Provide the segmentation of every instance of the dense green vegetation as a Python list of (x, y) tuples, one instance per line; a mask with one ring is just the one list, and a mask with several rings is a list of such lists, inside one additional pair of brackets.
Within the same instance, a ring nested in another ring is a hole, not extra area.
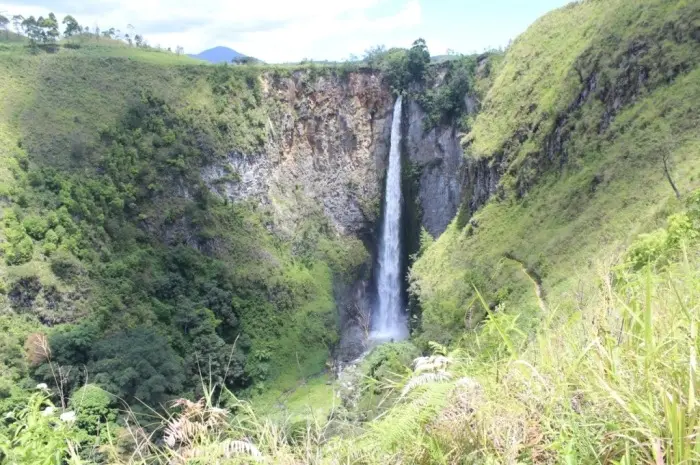
[[(502, 54), (470, 56), (432, 65), (424, 41), (416, 41), (411, 49), (373, 50), (362, 65), (307, 66), (309, 74), (343, 73), (364, 65), (380, 70), (393, 91), (415, 97), (427, 113), (425, 128), (454, 123), (464, 134), (465, 153), (476, 181), (492, 166), (500, 179), (489, 200), (475, 210), (469, 195), (448, 230), (436, 240), (424, 233), (410, 274), (411, 293), (422, 314), (410, 341), (379, 346), (335, 380), (323, 368), (337, 335), (333, 279), (349, 279), (367, 258), (363, 246), (329, 234), (321, 215), (311, 215), (299, 226), (299, 237), (285, 242), (268, 230), (270, 211), (250, 203), (231, 204), (213, 192), (202, 180), (202, 169), (223, 159), (229, 151), (260, 152), (268, 136), (267, 117), (276, 111), (275, 102), (262, 97), (261, 73), (289, 73), (290, 68), (192, 66), (175, 55), (107, 43), (32, 55), (21, 41), (0, 45), (0, 196), (3, 204), (0, 265), (0, 452), (8, 463), (465, 463), (676, 464), (700, 462), (697, 354), (700, 309), (700, 4), (684, 0), (588, 0), (575, 2), (538, 20)], [(468, 112), (466, 96), (472, 98), (479, 113)], [(75, 68), (87, 71), (85, 79), (75, 79)]]
[[(479, 61), (486, 67), (492, 67), (500, 60), (501, 52), (495, 50), (479, 55), (467, 55), (451, 56), (445, 61), (432, 62), (426, 42), (422, 39), (417, 39), (410, 49), (393, 48), (388, 50), (380, 46), (366, 51), (363, 63), (382, 72), (387, 83), (395, 94), (406, 95), (417, 100), (427, 115), (424, 124), (426, 131), (441, 124), (450, 124), (457, 123), (461, 130), (469, 128), (468, 110), (465, 98), (475, 98), (475, 107), (485, 90), (477, 78), (477, 69)], [(487, 69), (482, 75), (491, 74)]]
[[(294, 379), (321, 371), (338, 337), (332, 282), (335, 276), (348, 279), (365, 258), (363, 245), (330, 236), (324, 220), (313, 217), (303, 226), (309, 239), (287, 244), (268, 232), (269, 213), (252, 203), (230, 203), (207, 188), (201, 174), (204, 167), (220, 163), (230, 151), (259, 154), (268, 138), (266, 120), (276, 103), (262, 100), (261, 67), (206, 67), (165, 52), (131, 48), (104, 40), (75, 49), (34, 53), (20, 42), (0, 50), (2, 116), (0, 120), (1, 191), (3, 196), (1, 273), (4, 334), (2, 355), (3, 379), (19, 385), (3, 387), (4, 395), (23, 395), (20, 388), (44, 382), (57, 389), (62, 402), (87, 382), (93, 382), (137, 408), (143, 403), (157, 407), (175, 396), (202, 394), (201, 379), (232, 389), (264, 389), (265, 382), (294, 383)], [(27, 350), (32, 355), (26, 363), (19, 354)], [(84, 78), (75, 79), (76, 68)]]

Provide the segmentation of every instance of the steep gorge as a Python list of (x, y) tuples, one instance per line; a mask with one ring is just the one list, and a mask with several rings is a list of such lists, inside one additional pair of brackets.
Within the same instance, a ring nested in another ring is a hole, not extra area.
[[(232, 386), (247, 386), (284, 377), (284, 383), (322, 370), (330, 349), (339, 360), (351, 361), (365, 350), (375, 283), (372, 272), (389, 147), (393, 95), (383, 74), (367, 67), (348, 71), (312, 68), (288, 71), (211, 68), (167, 68), (137, 61), (108, 60), (109, 72), (94, 70), (85, 81), (69, 82), (74, 65), (90, 69), (94, 63), (89, 57), (56, 55), (2, 61), (9, 86), (28, 89), (31, 102), (3, 87), (2, 154), (6, 162), (3, 283), (8, 292), (1, 297), (5, 315), (39, 320), (27, 326), (56, 339), (54, 353), (66, 367), (81, 363), (99, 376), (100, 355), (68, 342), (84, 332), (92, 345), (104, 338), (132, 340), (144, 327), (168, 338), (176, 349), (171, 355), (193, 376), (201, 357), (215, 358), (222, 377), (229, 353), (237, 353)], [(405, 148), (408, 160), (442, 167), (445, 138), (418, 129), (421, 110), (413, 102), (404, 114), (412, 146)], [(450, 148), (448, 164), (419, 179), (420, 203), (435, 202), (435, 196), (459, 194), (456, 130), (444, 129)], [(458, 202), (450, 197), (448, 208), (422, 208), (420, 223), (436, 234), (449, 222)], [(91, 108), (92, 118), (84, 110), (98, 87), (105, 90), (102, 106)], [(31, 221), (48, 214), (48, 221), (30, 234)], [(172, 392), (189, 383), (178, 372)], [(75, 370), (69, 385), (81, 383), (84, 375)], [(133, 81), (117, 82), (115, 73), (131, 76)], [(22, 344), (27, 333), (19, 332), (15, 343)], [(59, 121), (57, 111), (75, 115)], [(58, 96), (55, 85), (70, 92)]]
[[(0, 446), (10, 427), (24, 437), (23, 425), (5, 412), (30, 410), (34, 398), (77, 410), (82, 445), (96, 443), (102, 424), (117, 425), (117, 396), (138, 413), (142, 405), (166, 407), (173, 398), (184, 398), (166, 421), (211, 421), (193, 443), (153, 439), (153, 464), (162, 456), (207, 453), (212, 462), (233, 453), (280, 463), (690, 463), (698, 457), (696, 360), (700, 223), (700, 111), (700, 3), (681, 0), (580, 0), (543, 16), (504, 51), (433, 62), (422, 39), (408, 49), (379, 50), (360, 63), (201, 67), (162, 52), (126, 49), (131, 57), (111, 56), (100, 44), (35, 53), (20, 45), (0, 46), (0, 342)], [(391, 234), (395, 300), (408, 303), (410, 338), (369, 348), (371, 313), (376, 311), (382, 220), (402, 218)], [(77, 407), (89, 391), (101, 399), (91, 417)], [(388, 181), (389, 161), (402, 161)], [(37, 425), (51, 419), (36, 409)], [(83, 448), (102, 461), (102, 449)], [(50, 434), (74, 434), (51, 425)], [(54, 390), (36, 392), (37, 382)]]

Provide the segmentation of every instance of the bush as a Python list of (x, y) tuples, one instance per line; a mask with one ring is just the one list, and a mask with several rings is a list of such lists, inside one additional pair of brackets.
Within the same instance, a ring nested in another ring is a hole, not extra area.
[(24, 235), (18, 242), (13, 243), (11, 242), (4, 245), (5, 260), (8, 265), (19, 265), (27, 262), (31, 260), (33, 255), (33, 242), (29, 236)]
[(156, 332), (153, 328), (140, 327), (115, 334), (97, 342), (92, 351), (92, 357), (95, 361), (91, 366), (91, 372), (95, 374), (94, 379), (96, 383), (104, 387), (129, 403), (136, 404), (140, 402), (154, 406), (162, 405), (182, 389), (184, 380), (182, 359), (173, 351), (166, 338)]
[(77, 423), (80, 428), (92, 435), (99, 434), (99, 424), (110, 423), (116, 421), (117, 415), (117, 410), (115, 407), (116, 398), (112, 395), (95, 384), (87, 384), (74, 392), (71, 396), (69, 402), (69, 407), (75, 411), (77, 415)]
[(411, 365), (414, 359), (420, 355), (419, 349), (409, 342), (400, 342), (398, 343), (385, 343), (375, 348), (367, 357), (362, 366), (367, 376), (378, 380), (395, 378), (396, 376), (406, 372)]
[(0, 433), (0, 450), (3, 456), (3, 463), (20, 464), (32, 464), (61, 465), (65, 463), (80, 463), (75, 451), (78, 435), (73, 423), (70, 419), (70, 411), (67, 416), (61, 415), (57, 408), (50, 401), (46, 393), (41, 392), (33, 395), (29, 398), (27, 404), (20, 407), (6, 416), (7, 420), (14, 420), (9, 427), (9, 431)]
[(700, 236), (699, 230), (695, 227), (691, 216), (687, 213), (678, 213), (668, 217), (666, 229), (660, 229), (648, 234), (642, 234), (631, 245), (627, 254), (627, 263), (635, 269), (648, 265), (652, 265), (665, 262), (676, 255), (684, 244), (690, 244)]
[(83, 267), (79, 260), (66, 250), (61, 249), (52, 254), (50, 266), (55, 275), (64, 281), (69, 282), (73, 280), (82, 273)]
[(655, 263), (659, 259), (660, 259), (666, 250), (666, 246), (668, 235), (665, 230), (660, 229), (651, 233), (643, 234), (631, 245), (627, 255), (629, 261), (633, 268), (638, 269), (646, 265)]
[(5, 236), (7, 242), (2, 244), (2, 249), (5, 256), (5, 260), (8, 265), (19, 265), (30, 261), (33, 255), (33, 242), (30, 236), (26, 232), (24, 227), (18, 220), (16, 213), (12, 210), (6, 209), (4, 213), (3, 229)]
[(43, 218), (33, 215), (24, 218), (22, 224), (27, 234), (36, 240), (42, 240), (44, 237), (48, 229), (48, 222)]

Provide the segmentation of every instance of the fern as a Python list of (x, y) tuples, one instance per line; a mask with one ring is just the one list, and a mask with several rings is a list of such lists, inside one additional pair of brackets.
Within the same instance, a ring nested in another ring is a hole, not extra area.
[(452, 360), (447, 357), (439, 355), (415, 358), (414, 362), (414, 373), (419, 374), (427, 372), (445, 371), (448, 365), (452, 364)]
[(410, 392), (416, 388), (427, 384), (444, 382), (452, 379), (452, 374), (445, 371), (434, 372), (424, 373), (411, 379), (403, 388), (401, 394), (402, 399)]

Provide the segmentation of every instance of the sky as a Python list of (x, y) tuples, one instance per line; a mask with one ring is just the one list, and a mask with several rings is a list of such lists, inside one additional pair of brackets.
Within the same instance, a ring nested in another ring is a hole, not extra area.
[(215, 46), (228, 46), (242, 53), (271, 63), (299, 61), (303, 59), (324, 60), (344, 60), (353, 56), (362, 57), (365, 51), (374, 46), (407, 47), (420, 36), (426, 40), (432, 55), (443, 55), (448, 49), (458, 53), (481, 52), (489, 48), (504, 47), (540, 16), (549, 11), (567, 4), (570, 0), (243, 0), (13, 0), (6, 2), (0, 1), (0, 14), (9, 17), (16, 14), (39, 16), (54, 12), (60, 20), (67, 14), (72, 14), (83, 26), (119, 29), (125, 33), (129, 24), (147, 39), (150, 45), (175, 48), (180, 45), (191, 55)]

